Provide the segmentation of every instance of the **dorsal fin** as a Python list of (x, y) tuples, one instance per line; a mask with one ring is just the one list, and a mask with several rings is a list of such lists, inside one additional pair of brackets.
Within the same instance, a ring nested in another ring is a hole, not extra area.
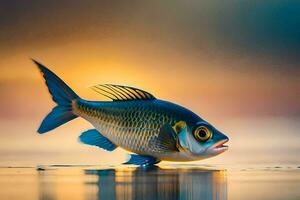
[(98, 93), (109, 98), (114, 101), (121, 101), (140, 100), (151, 100), (156, 99), (153, 95), (143, 90), (128, 86), (117, 85), (109, 84), (101, 84), (93, 86), (90, 88), (92, 89)]

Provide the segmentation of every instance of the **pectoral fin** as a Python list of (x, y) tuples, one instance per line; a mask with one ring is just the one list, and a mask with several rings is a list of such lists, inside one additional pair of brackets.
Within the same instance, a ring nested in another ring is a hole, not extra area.
[(130, 159), (126, 162), (122, 164), (126, 164), (141, 165), (143, 165), (144, 166), (156, 164), (160, 162), (160, 160), (156, 158), (151, 156), (141, 155), (134, 154), (130, 154)]
[(118, 147), (110, 141), (110, 140), (105, 137), (99, 132), (95, 129), (91, 129), (82, 133), (79, 137), (79, 141), (85, 144), (94, 146), (98, 146), (98, 147), (108, 151), (112, 151), (116, 149)]
[(150, 141), (150, 145), (154, 148), (160, 151), (165, 151), (163, 152), (172, 151), (178, 151), (178, 149), (176, 145), (176, 138), (177, 136), (174, 130), (171, 125), (167, 124), (163, 125), (165, 126), (162, 126), (158, 135), (158, 136)]

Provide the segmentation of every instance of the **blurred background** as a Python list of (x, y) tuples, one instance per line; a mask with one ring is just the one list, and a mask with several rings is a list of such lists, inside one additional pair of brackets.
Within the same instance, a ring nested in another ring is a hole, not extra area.
[(228, 135), (230, 139), (228, 151), (216, 157), (197, 163), (226, 164), (299, 164), (300, 136), (300, 66), (300, 2), (275, 0), (221, 1), (208, 0), (200, 1), (193, 0), (187, 1), (71, 1), (1, 0), (0, 5), (0, 101), (0, 166), (34, 166), (40, 164), (114, 164), (123, 162), (126, 158), (126, 153), (121, 150), (109, 153), (99, 149), (79, 144), (77, 138), (81, 132), (92, 127), (88, 122), (78, 118), (44, 135), (38, 135), (36, 131), (44, 117), (54, 106), (44, 82), (35, 65), (29, 59), (34, 58), (50, 68), (83, 98), (94, 100), (107, 100), (87, 87), (102, 83), (129, 85), (149, 91), (158, 98), (174, 102), (190, 109)]

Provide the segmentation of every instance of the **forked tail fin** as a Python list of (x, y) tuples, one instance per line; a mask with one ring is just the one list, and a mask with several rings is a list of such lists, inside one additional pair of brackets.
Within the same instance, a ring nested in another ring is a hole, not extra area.
[(54, 129), (63, 124), (77, 117), (79, 117), (72, 112), (72, 101), (79, 98), (78, 95), (57, 76), (51, 71), (46, 67), (34, 60), (33, 61), (38, 67), (42, 74), (44, 78), (49, 91), (52, 96), (53, 101), (58, 104), (52, 110), (44, 119), (41, 124), (38, 130), (38, 133), (42, 134)]

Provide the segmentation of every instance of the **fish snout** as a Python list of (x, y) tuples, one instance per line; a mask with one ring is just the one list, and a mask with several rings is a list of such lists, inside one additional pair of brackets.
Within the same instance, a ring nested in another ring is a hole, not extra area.
[(229, 140), (230, 139), (226, 136), (227, 137), (217, 142), (207, 149), (207, 152), (211, 154), (215, 155), (225, 152), (227, 149), (228, 151), (228, 146), (223, 144), (227, 143)]

